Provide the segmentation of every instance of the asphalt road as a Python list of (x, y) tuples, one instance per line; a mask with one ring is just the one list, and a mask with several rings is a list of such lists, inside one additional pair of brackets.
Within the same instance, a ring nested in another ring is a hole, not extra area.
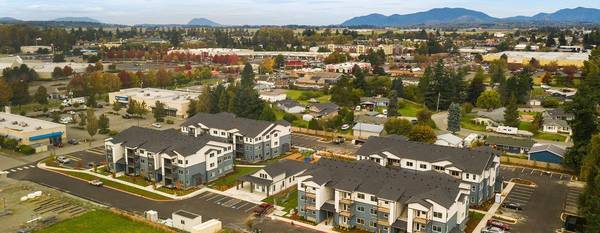
[(547, 173), (536, 169), (513, 167), (501, 167), (500, 173), (504, 180), (507, 181), (513, 178), (519, 178), (531, 181), (538, 185), (534, 188), (521, 185), (516, 185), (510, 193), (505, 201), (515, 202), (523, 205), (523, 211), (514, 211), (503, 208), (501, 210), (524, 218), (516, 224), (511, 226), (511, 232), (543, 233), (554, 232), (562, 227), (562, 221), (560, 218), (564, 204), (567, 200), (567, 193), (569, 189), (567, 185), (571, 178), (570, 175), (555, 173)]
[(341, 144), (335, 144), (332, 142), (316, 136), (307, 135), (294, 133), (292, 136), (292, 145), (298, 147), (309, 148), (319, 150), (325, 150), (337, 153), (341, 153), (345, 154), (354, 155), (357, 150), (358, 150), (359, 146), (353, 145), (349, 140)]
[[(157, 210), (161, 219), (170, 218), (172, 212), (179, 210), (184, 210), (201, 215), (206, 219), (218, 219), (222, 221), (224, 227), (240, 230), (249, 230), (246, 222), (251, 216), (256, 204), (225, 196), (213, 193), (202, 193), (195, 197), (184, 200), (172, 201), (154, 201), (132, 195), (104, 187), (98, 187), (92, 186), (83, 181), (75, 179), (56, 173), (40, 169), (31, 164), (28, 164), (18, 168), (9, 169), (9, 178), (20, 180), (27, 180), (71, 194), (94, 202), (142, 215), (144, 211), (151, 210)], [(255, 219), (254, 229), (260, 229), (264, 232), (311, 232), (306, 229), (299, 227), (263, 219)]]

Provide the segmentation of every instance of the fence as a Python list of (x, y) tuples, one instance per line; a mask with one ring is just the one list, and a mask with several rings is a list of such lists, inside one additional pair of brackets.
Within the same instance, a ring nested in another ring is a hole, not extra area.
[(566, 173), (570, 173), (574, 172), (570, 169), (560, 164), (552, 163), (545, 162), (518, 158), (507, 156), (503, 156), (499, 159), (502, 164), (506, 164), (522, 166), (536, 168), (561, 172)]
[(305, 128), (295, 127), (291, 127), (292, 132), (297, 133), (299, 133), (311, 135), (322, 137), (331, 138), (343, 137), (347, 140), (352, 140), (356, 139), (353, 135), (347, 134), (343, 134), (318, 130), (314, 130)]

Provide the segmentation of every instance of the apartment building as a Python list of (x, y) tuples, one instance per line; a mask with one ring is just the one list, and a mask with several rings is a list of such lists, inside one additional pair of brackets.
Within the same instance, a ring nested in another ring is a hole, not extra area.
[(460, 232), (464, 230), (468, 215), (469, 197), (469, 186), (458, 180), (444, 174), (432, 171), (416, 172), (409, 170), (382, 166), (370, 160), (363, 160), (355, 162), (321, 159), (298, 178), (298, 215), (305, 219), (317, 223), (324, 222), (342, 228), (349, 229), (356, 228), (370, 232), (394, 233), (399, 232), (433, 232), (437, 233)]
[(159, 130), (137, 127), (131, 127), (112, 137), (105, 140), (107, 166), (109, 171), (117, 173), (118, 175), (141, 176), (148, 180), (154, 181), (167, 187), (175, 187), (181, 189), (185, 189), (209, 182), (233, 171), (234, 150), (233, 145), (222, 138), (206, 135), (196, 135), (192, 136), (174, 129)]
[(394, 135), (386, 137), (370, 137), (367, 141), (357, 152), (357, 160), (371, 160), (383, 166), (396, 167), (412, 171), (421, 172), (438, 172), (446, 175), (470, 186), (470, 198), (469, 202), (473, 205), (479, 205), (492, 198), (495, 192), (500, 190), (500, 186), (502, 182), (499, 178), (499, 152), (488, 147), (484, 147), (468, 149), (426, 144), (417, 142), (412, 142), (401, 136)]
[(283, 153), (290, 151), (291, 145), (291, 125), (285, 121), (271, 122), (237, 117), (233, 114), (224, 112), (215, 114), (203, 113), (199, 113), (190, 118), (181, 125), (181, 131), (193, 136), (206, 135), (223, 139), (228, 143), (232, 144), (236, 157), (242, 160), (253, 163), (273, 158), (278, 156)]

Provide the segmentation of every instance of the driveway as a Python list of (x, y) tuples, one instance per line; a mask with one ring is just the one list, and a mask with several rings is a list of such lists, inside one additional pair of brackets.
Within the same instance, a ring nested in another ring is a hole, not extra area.
[(535, 188), (522, 185), (516, 185), (507, 197), (506, 201), (515, 202), (523, 205), (523, 211), (515, 211), (503, 208), (501, 209), (503, 214), (515, 216), (522, 218), (517, 224), (511, 226), (512, 232), (518, 232), (541, 233), (554, 232), (562, 227), (562, 221), (560, 218), (564, 204), (567, 200), (567, 194), (569, 187), (571, 176), (559, 173), (549, 173), (535, 169), (515, 167), (510, 167), (502, 166), (500, 169), (500, 174), (505, 181), (515, 178), (525, 179), (533, 182), (537, 185)]
[[(224, 227), (239, 230), (248, 230), (247, 220), (256, 221), (260, 220), (252, 220), (252, 211), (256, 204), (225, 196), (213, 193), (204, 193), (190, 199), (175, 201), (154, 201), (125, 193), (108, 188), (91, 186), (87, 182), (61, 175), (61, 174), (40, 169), (31, 164), (26, 164), (27, 169), (23, 168), (19, 169), (9, 169), (9, 178), (20, 180), (27, 180), (98, 203), (142, 215), (144, 211), (151, 210), (157, 210), (161, 219), (171, 218), (171, 213), (181, 209), (197, 214), (202, 215), (204, 220), (213, 219), (218, 219), (222, 221)], [(306, 232), (306, 229), (295, 226), (289, 226), (286, 224), (261, 224), (260, 223), (253, 229), (261, 229), (265, 232)]]

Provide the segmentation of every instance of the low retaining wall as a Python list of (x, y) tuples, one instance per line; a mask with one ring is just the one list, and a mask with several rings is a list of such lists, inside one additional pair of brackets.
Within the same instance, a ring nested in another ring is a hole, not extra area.
[(570, 169), (566, 167), (561, 164), (551, 163), (539, 161), (524, 159), (507, 156), (503, 156), (499, 159), (502, 164), (506, 164), (536, 168), (561, 172), (566, 173), (571, 173), (574, 172)]

